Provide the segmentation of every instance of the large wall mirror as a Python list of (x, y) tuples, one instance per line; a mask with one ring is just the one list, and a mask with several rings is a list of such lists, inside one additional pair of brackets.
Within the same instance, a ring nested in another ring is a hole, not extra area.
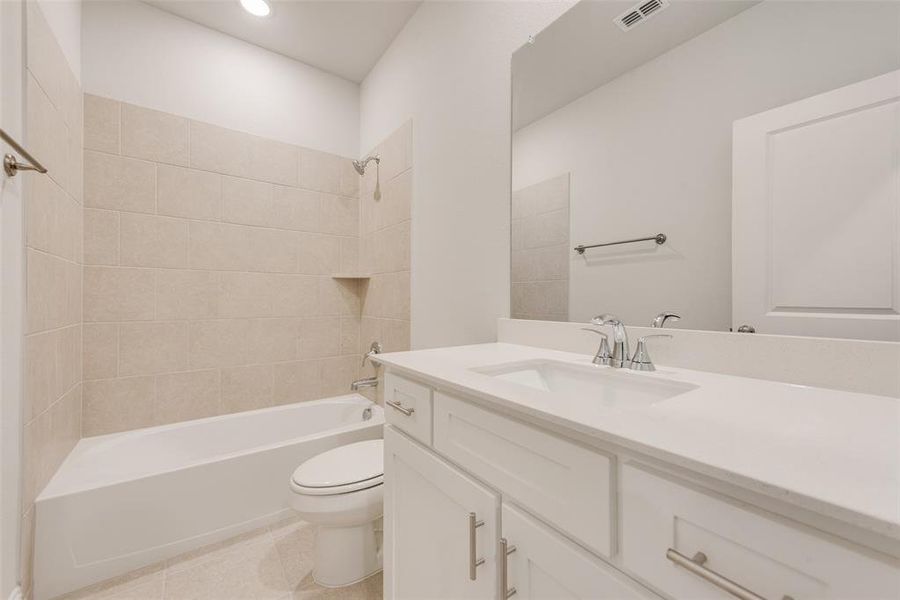
[(511, 228), (511, 315), (516, 318), (586, 322), (599, 313), (613, 313), (631, 325), (649, 325), (656, 315), (667, 310), (682, 318), (665, 326), (723, 331), (743, 329), (764, 333), (900, 341), (900, 1), (823, 1), (647, 0), (639, 3), (583, 0), (514, 54)]

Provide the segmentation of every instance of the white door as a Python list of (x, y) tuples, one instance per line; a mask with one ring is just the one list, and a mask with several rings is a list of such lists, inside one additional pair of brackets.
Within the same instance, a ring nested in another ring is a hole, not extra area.
[[(492, 599), (497, 597), (497, 554), (499, 499), (497, 495), (389, 426), (385, 428), (385, 491), (384, 524), (385, 598), (390, 599), (426, 600), (431, 599)], [(475, 513), (475, 521), (482, 524), (473, 528), (470, 524), (470, 513)], [(469, 575), (474, 563), (474, 569), (474, 581)], [(474, 548), (470, 548), (470, 541), (474, 541)]]
[(733, 151), (733, 326), (752, 325), (756, 332), (900, 341), (900, 70), (735, 121)]
[(537, 521), (518, 508), (504, 502), (502, 509), (502, 531), (507, 543), (507, 591), (516, 590), (514, 597), (523, 600), (564, 600), (568, 599), (601, 600), (618, 600), (656, 598), (654, 594), (640, 587), (589, 553)]
[[(21, 353), (24, 267), (23, 262), (24, 243), (22, 193), (23, 176), (9, 177), (0, 169), (0, 315), (0, 439), (0, 597), (8, 598), (17, 585), (18, 573), (20, 506), (19, 501), (20, 478), (21, 400)], [(23, 18), (23, 3), (19, 0), (1, 0), (0, 5), (0, 127), (20, 143), (23, 139), (22, 86), (24, 57), (22, 36)], [(4, 142), (0, 142), (0, 157), (13, 150)]]

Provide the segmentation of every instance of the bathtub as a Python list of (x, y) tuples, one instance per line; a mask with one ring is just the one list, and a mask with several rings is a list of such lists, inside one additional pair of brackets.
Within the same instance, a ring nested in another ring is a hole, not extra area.
[[(344, 396), (81, 439), (36, 500), (34, 600), (44, 600), (263, 526), (291, 514), (288, 502), (290, 474), (301, 462), (322, 451), (351, 442), (382, 438), (383, 410), (358, 394)], [(363, 421), (364, 409), (371, 408), (371, 418)]]

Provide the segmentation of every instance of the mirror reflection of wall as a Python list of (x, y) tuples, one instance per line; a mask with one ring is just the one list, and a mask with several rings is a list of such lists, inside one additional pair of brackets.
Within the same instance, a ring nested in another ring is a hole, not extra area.
[[(834, 90), (900, 69), (900, 2), (784, 1), (747, 2), (673, 0), (649, 18), (625, 32), (613, 21), (634, 3), (582, 1), (515, 54), (513, 61), (513, 315), (584, 322), (600, 312), (613, 312), (629, 324), (648, 325), (656, 314), (666, 309), (683, 315), (676, 328), (726, 330), (740, 326), (733, 311), (745, 298), (733, 298), (732, 243), (756, 235), (767, 258), (759, 268), (768, 270), (760, 289), (739, 292), (759, 296), (758, 309), (747, 316), (759, 332), (900, 340), (900, 290), (897, 251), (900, 246), (900, 112), (896, 97), (884, 96), (881, 111), (865, 111), (866, 100), (848, 112), (864, 114), (854, 126), (836, 109), (819, 120), (804, 117), (818, 103), (837, 107)], [(805, 163), (805, 180), (787, 180), (774, 170), (757, 174), (771, 189), (757, 201), (779, 203), (758, 223), (744, 225), (732, 219), (734, 151), (735, 122), (791, 104), (798, 117), (786, 129), (802, 131), (790, 138), (782, 135), (783, 155), (823, 156)], [(519, 260), (529, 239), (517, 224), (524, 209), (515, 201), (567, 173), (570, 208), (566, 253), (568, 294), (559, 289), (564, 277), (529, 289), (545, 291), (546, 303), (528, 301)], [(806, 274), (817, 278), (831, 257), (851, 252), (860, 247), (858, 256), (836, 265), (834, 288), (851, 275), (858, 290), (851, 294), (790, 289), (778, 281), (802, 281)], [(573, 246), (651, 236), (666, 233), (666, 244), (647, 242), (592, 249), (579, 256)], [(552, 299), (568, 298), (568, 310), (539, 315)], [(861, 151), (880, 152), (873, 168), (851, 158)], [(812, 144), (841, 138), (841, 146), (817, 153)], [(830, 176), (855, 185), (820, 187)], [(855, 327), (859, 317), (873, 321), (862, 328)], [(806, 222), (819, 236), (800, 231)], [(878, 180), (868, 186), (861, 177)], [(797, 218), (802, 209), (810, 219)]]

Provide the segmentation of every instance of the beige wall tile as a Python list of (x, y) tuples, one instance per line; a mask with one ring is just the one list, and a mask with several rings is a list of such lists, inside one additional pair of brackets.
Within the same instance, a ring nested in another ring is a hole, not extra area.
[(91, 436), (139, 428), (152, 423), (156, 391), (156, 379), (152, 376), (141, 376), (106, 380), (88, 381), (84, 383), (83, 436)]
[(300, 342), (299, 333), (301, 320), (293, 318), (272, 318), (268, 319), (252, 319), (246, 343), (244, 364), (290, 361), (300, 358), (298, 354)]
[(303, 319), (299, 326), (299, 358), (305, 359), (337, 356), (341, 354), (342, 338), (341, 319), (337, 317), (313, 318)]
[(156, 271), (156, 318), (161, 319), (205, 319), (217, 317), (219, 313), (219, 302), (222, 292), (221, 274), (209, 271), (177, 270), (166, 269)]
[(227, 176), (222, 178), (221, 220), (231, 223), (271, 227), (280, 226), (274, 213), (273, 200), (273, 186), (269, 183)]
[(64, 121), (63, 114), (54, 104), (30, 72), (26, 80), (26, 101), (25, 113), (27, 138), (25, 143), (32, 154), (37, 157), (48, 170), (47, 176), (65, 189), (69, 172), (67, 163), (68, 143), (68, 128)]
[(385, 352), (398, 352), (410, 350), (410, 322), (405, 320), (400, 320), (386, 319), (382, 321), (382, 333), (384, 348)]
[(56, 331), (50, 331), (24, 337), (24, 363), (25, 367), (24, 382), (24, 392), (25, 404), (24, 419), (26, 423), (43, 412), (59, 397), (60, 379), (59, 368), (57, 360), (57, 336)]
[(51, 179), (43, 177), (29, 179), (25, 186), (26, 242), (28, 246), (50, 253), (70, 261), (81, 261), (82, 234), (83, 220), (81, 206)]
[(315, 276), (299, 275), (271, 275), (271, 315), (276, 316), (305, 316), (318, 314), (319, 310), (318, 299), (318, 280)]
[(93, 209), (84, 209), (84, 263), (90, 265), (119, 265), (120, 212), (116, 211)]
[(246, 364), (247, 350), (247, 341), (250, 335), (251, 323), (250, 319), (230, 319), (226, 320), (213, 320), (195, 321), (190, 323), (189, 353), (190, 367), (196, 369), (231, 366)]
[(84, 94), (84, 148), (114, 154), (120, 154), (120, 103), (114, 100), (89, 94)]
[(536, 248), (567, 243), (569, 236), (569, 214), (567, 208), (550, 212), (524, 217), (523, 222), (524, 243), (526, 248)]
[(340, 238), (333, 236), (315, 234), (299, 233), (297, 239), (298, 271), (303, 274), (324, 275), (330, 275), (337, 272), (340, 268)]
[[(341, 319), (341, 331), (340, 354), (345, 355), (355, 355), (361, 353), (360, 338), (360, 326), (361, 318), (356, 315), (351, 317), (345, 317)], [(368, 352), (368, 347), (364, 350)]]
[(222, 369), (222, 408), (227, 413), (237, 412), (272, 406), (273, 390), (273, 365), (259, 365)]
[(81, 322), (74, 325), (56, 331), (56, 341), (57, 362), (59, 371), (58, 396), (66, 393), (83, 380), (83, 360), (82, 356), (83, 348), (83, 330)]
[(27, 29), (25, 40), (27, 45), (25, 55), (27, 68), (41, 85), (52, 102), (57, 105), (61, 105), (64, 71), (68, 68), (65, 57), (40, 7), (38, 2), (27, 2), (25, 5), (27, 10), (25, 22)]
[(325, 397), (349, 393), (350, 389), (350, 385), (358, 376), (360, 362), (361, 360), (359, 356), (343, 356), (339, 357), (322, 359), (322, 395)]
[(86, 151), (84, 157), (84, 192), (85, 206), (139, 212), (153, 213), (156, 209), (156, 167), (154, 163), (90, 151)]
[(79, 322), (81, 318), (80, 303), (72, 301), (71, 296), (80, 293), (80, 275), (75, 281), (75, 274), (80, 274), (79, 265), (36, 250), (26, 249), (27, 270), (26, 285), (26, 333), (31, 333), (61, 327)]
[(83, 371), (85, 380), (113, 378), (118, 375), (118, 323), (85, 323), (83, 329)]
[(122, 124), (122, 150), (124, 155), (164, 163), (187, 166), (189, 150), (189, 121), (185, 118), (129, 104), (122, 104), (121, 112)]
[(272, 315), (273, 297), (273, 280), (271, 275), (262, 273), (225, 272), (220, 274), (221, 284), (221, 291), (218, 316), (225, 318), (236, 317), (263, 317)]
[(216, 270), (241, 270), (246, 271), (291, 273), (297, 271), (297, 250), (295, 232), (246, 226), (192, 221), (190, 225), (190, 263), (193, 268)]
[(340, 260), (339, 271), (342, 273), (356, 273), (361, 271), (359, 259), (359, 237), (342, 237), (340, 240)]
[(298, 148), (282, 143), (196, 121), (192, 121), (190, 125), (191, 140), (190, 153), (190, 166), (201, 169), (225, 174), (287, 185), (296, 185), (298, 180)]
[(124, 266), (134, 266), (184, 268), (189, 266), (188, 253), (189, 232), (188, 221), (166, 217), (128, 213), (122, 213), (120, 220), (120, 263)]
[(159, 165), (157, 172), (157, 210), (159, 214), (194, 219), (215, 220), (219, 219), (222, 188), (221, 176), (217, 174), (167, 165)]
[(339, 195), (358, 198), (360, 189), (361, 177), (352, 165), (352, 159), (340, 158), (340, 180)]
[(150, 320), (154, 318), (155, 310), (155, 271), (148, 269), (113, 267), (85, 267), (84, 272), (84, 320), (88, 322)]
[(322, 194), (322, 213), (321, 232), (331, 234), (349, 236), (355, 236), (359, 234), (359, 203), (358, 198), (344, 197), (328, 194)]
[(273, 392), (273, 404), (279, 405), (315, 399), (322, 397), (322, 366), (319, 360), (306, 360), (274, 364), (273, 369), (274, 373)]
[(356, 280), (348, 279), (335, 279), (328, 277), (321, 277), (319, 281), (319, 297), (320, 315), (333, 315), (354, 316), (360, 314), (360, 305), (359, 284)]
[(322, 194), (314, 191), (278, 185), (273, 186), (272, 207), (273, 226), (300, 231), (313, 232), (322, 232), (323, 210)]
[(299, 152), (300, 179), (299, 186), (303, 188), (333, 194), (339, 194), (341, 190), (341, 183), (342, 159), (338, 156), (310, 149), (301, 148)]
[(222, 413), (220, 375), (219, 370), (206, 370), (159, 375), (156, 380), (157, 392), (153, 420), (154, 424), (162, 424), (213, 416)]
[(147, 323), (136, 322), (119, 324), (119, 351), (118, 372), (120, 377), (156, 374), (188, 370), (188, 324), (184, 322), (151, 322)]

